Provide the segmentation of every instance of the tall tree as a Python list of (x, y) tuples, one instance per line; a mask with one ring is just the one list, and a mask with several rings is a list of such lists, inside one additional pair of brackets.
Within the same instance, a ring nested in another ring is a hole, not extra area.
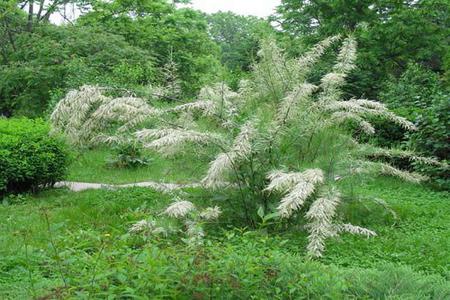
[(177, 9), (175, 5), (165, 0), (137, 0), (133, 1), (123, 0), (116, 0), (108, 2), (98, 2), (93, 5), (92, 11), (83, 16), (78, 20), (79, 24), (98, 28), (104, 31), (122, 35), (131, 45), (150, 50), (155, 56), (157, 60), (157, 65), (161, 68), (167, 64), (170, 56), (173, 55), (173, 60), (179, 68), (180, 78), (183, 82), (183, 89), (189, 94), (193, 94), (215, 74), (220, 66), (218, 61), (219, 55), (219, 50), (217, 46), (210, 38), (207, 31), (207, 23), (205, 17), (199, 12), (186, 8)]
[(251, 16), (243, 16), (237, 15), (231, 12), (219, 12), (208, 16), (209, 32), (214, 41), (221, 47), (221, 60), (224, 65), (233, 70), (238, 70), (249, 71), (251, 65), (255, 60), (261, 38), (268, 33), (274, 30), (266, 20)]
[(273, 19), (278, 22), (281, 30), (294, 37), (300, 36), (303, 42), (308, 44), (329, 35), (352, 32), (356, 35), (359, 45), (359, 54), (358, 65), (360, 69), (358, 73), (358, 86), (354, 87), (354, 93), (369, 96), (376, 96), (379, 90), (379, 84), (391, 75), (399, 76), (406, 68), (409, 62), (419, 63), (437, 72), (443, 72), (445, 68), (444, 60), (449, 48), (449, 28), (450, 2), (443, 0), (409, 0), (405, 1), (391, 0), (283, 0)]

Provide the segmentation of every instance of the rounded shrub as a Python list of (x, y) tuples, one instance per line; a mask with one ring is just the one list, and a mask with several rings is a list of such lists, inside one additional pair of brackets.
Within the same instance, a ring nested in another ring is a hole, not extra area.
[(419, 164), (415, 166), (417, 170), (426, 174), (431, 177), (433, 183), (436, 187), (448, 190), (450, 189), (450, 177), (448, 165), (450, 158), (450, 113), (450, 104), (449, 99), (450, 95), (450, 91), (440, 91), (431, 96), (431, 104), (426, 110), (425, 108), (416, 119), (418, 130), (409, 135), (409, 144), (419, 152), (439, 158), (444, 164), (440, 166), (429, 166)]
[(24, 118), (11, 118), (13, 119), (0, 118), (0, 194), (34, 191), (52, 185), (56, 182), (64, 178), (66, 172), (68, 161), (68, 153), (63, 142), (56, 137), (49, 135), (49, 125), (44, 121), (39, 119), (35, 120)]

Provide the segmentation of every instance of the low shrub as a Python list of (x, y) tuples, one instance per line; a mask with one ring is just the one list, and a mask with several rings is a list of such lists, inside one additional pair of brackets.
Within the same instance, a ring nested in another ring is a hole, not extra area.
[(140, 144), (134, 143), (128, 143), (130, 144), (124, 143), (126, 144), (120, 144), (114, 147), (114, 157), (109, 158), (107, 162), (109, 166), (116, 168), (136, 168), (142, 166), (147, 166), (151, 164), (151, 160), (143, 154), (143, 148)]
[(19, 192), (34, 191), (44, 187), (53, 185), (57, 181), (63, 179), (65, 174), (68, 161), (68, 153), (62, 141), (55, 137), (49, 136), (49, 126), (44, 120), (33, 120), (25, 118), (14, 118), (12, 119), (0, 119), (0, 195)]

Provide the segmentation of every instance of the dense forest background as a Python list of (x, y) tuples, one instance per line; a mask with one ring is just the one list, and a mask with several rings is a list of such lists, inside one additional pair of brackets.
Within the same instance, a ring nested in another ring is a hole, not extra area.
[[(450, 4), (443, 0), (404, 1), (390, 0), (376, 1), (366, 0), (350, 1), (334, 0), (302, 1), (284, 0), (273, 15), (267, 20), (224, 12), (208, 15), (181, 5), (190, 1), (142, 0), (116, 0), (112, 1), (82, 0), (7, 0), (0, 3), (0, 115), (8, 116), (46, 117), (58, 101), (70, 90), (85, 84), (94, 84), (127, 90), (148, 99), (161, 97), (168, 101), (183, 101), (193, 98), (204, 84), (224, 81), (236, 90), (240, 80), (246, 77), (257, 57), (261, 38), (273, 35), (291, 56), (299, 55), (315, 43), (335, 34), (354, 35), (358, 43), (357, 69), (352, 73), (345, 88), (345, 99), (360, 98), (376, 99), (385, 103), (397, 113), (416, 123), (418, 130), (409, 134), (397, 126), (373, 119), (380, 134), (373, 142), (383, 146), (406, 146), (424, 154), (448, 161), (449, 127), (449, 68), (450, 64), (449, 37), (449, 18)], [(431, 170), (423, 170), (435, 178), (438, 185), (443, 186), (449, 181), (445, 171), (434, 166)], [(312, 82), (319, 80), (331, 62), (331, 54), (330, 60), (324, 59), (310, 76)], [(81, 16), (71, 21), (65, 16), (66, 9), (75, 5)], [(51, 21), (56, 14), (66, 21), (56, 26)], [(398, 161), (401, 166), (406, 162)]]

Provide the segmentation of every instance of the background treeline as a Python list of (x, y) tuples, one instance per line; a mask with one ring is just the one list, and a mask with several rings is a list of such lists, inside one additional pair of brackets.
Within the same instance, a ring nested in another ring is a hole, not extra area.
[[(0, 43), (1, 47), (0, 74), (0, 114), (8, 116), (14, 115), (39, 116), (48, 111), (48, 105), (60, 99), (69, 88), (77, 88), (83, 84), (97, 84), (130, 89), (138, 92), (147, 89), (153, 90), (158, 86), (166, 86), (171, 81), (178, 81), (184, 98), (192, 96), (205, 84), (224, 79), (237, 82), (243, 71), (248, 71), (262, 32), (272, 30), (268, 23), (257, 18), (237, 16), (229, 13), (221, 13), (209, 16), (188, 8), (178, 8), (167, 0), (113, 1), (76, 1), (58, 0), (41, 2), (36, 0), (24, 1), (9, 0), (0, 4)], [(84, 12), (74, 23), (68, 21), (58, 27), (49, 21), (50, 15), (62, 16), (66, 4), (77, 4), (77, 10)], [(34, 11), (29, 11), (29, 3), (34, 3)], [(53, 13), (46, 14), (51, 9)]]
[[(418, 125), (418, 131), (408, 135), (400, 127), (373, 119), (381, 136), (372, 142), (385, 146), (403, 146), (448, 161), (449, 145), (449, 68), (450, 62), (449, 39), (449, 23), (450, 3), (444, 0), (401, 1), (393, 0), (374, 1), (370, 0), (321, 0), (311, 1), (283, 0), (276, 13), (267, 20), (224, 13), (207, 15), (182, 6), (186, 1), (149, 0), (120, 0), (108, 1), (86, 0), (8, 0), (0, 2), (0, 114), (7, 116), (22, 115), (30, 117), (45, 116), (51, 108), (68, 90), (86, 84), (97, 84), (130, 90), (141, 96), (151, 97), (163, 90), (171, 90), (165, 96), (171, 100), (185, 100), (194, 96), (203, 85), (223, 80), (236, 89), (241, 78), (245, 78), (255, 60), (260, 38), (273, 34), (292, 57), (303, 52), (316, 42), (335, 34), (354, 34), (358, 43), (357, 69), (351, 75), (345, 88), (346, 97), (377, 99)], [(75, 4), (82, 16), (58, 26), (51, 23), (52, 16), (66, 17), (66, 10)], [(310, 81), (319, 80), (331, 62), (332, 55), (312, 72)], [(434, 168), (428, 171), (443, 187), (448, 179), (446, 170)], [(415, 168), (406, 161), (398, 161), (404, 167)]]

